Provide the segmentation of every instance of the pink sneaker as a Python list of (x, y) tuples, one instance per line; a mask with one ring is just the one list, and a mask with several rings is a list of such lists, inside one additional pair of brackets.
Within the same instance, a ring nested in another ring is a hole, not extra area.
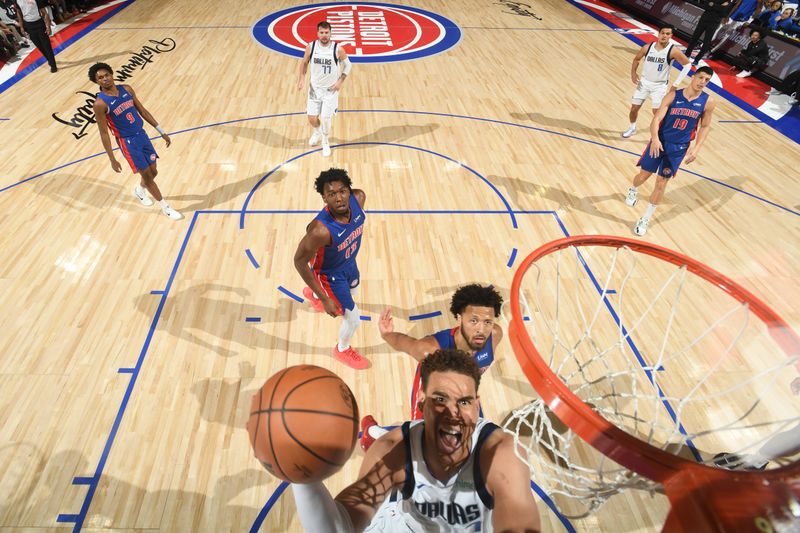
[(306, 286), (302, 291), (304, 296), (310, 303), (313, 309), (317, 312), (325, 313), (325, 311), (320, 299), (318, 299), (310, 288)]
[(339, 351), (338, 345), (335, 345), (333, 349), (332, 354), (337, 360), (351, 368), (360, 370), (368, 368), (370, 366), (369, 361), (361, 356), (357, 351), (350, 347), (344, 351)]
[(377, 421), (370, 415), (368, 415), (361, 419), (360, 426), (361, 431), (360, 446), (364, 452), (368, 451), (369, 447), (374, 443), (376, 439), (369, 434), (369, 428), (378, 425)]

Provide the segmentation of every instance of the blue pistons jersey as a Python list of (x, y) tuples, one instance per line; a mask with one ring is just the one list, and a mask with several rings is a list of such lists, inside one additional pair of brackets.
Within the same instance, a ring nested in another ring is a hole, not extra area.
[[(484, 347), (475, 353), (473, 356), (479, 367), (482, 373), (490, 366), (494, 359), (493, 355), (492, 338), (491, 333), (485, 343)], [(454, 328), (440, 331), (434, 334), (434, 337), (438, 343), (441, 349), (445, 349), (456, 348), (455, 336), (458, 330), (458, 326)]]
[(325, 274), (338, 272), (355, 266), (356, 258), (360, 247), (365, 218), (365, 213), (352, 193), (349, 199), (349, 207), (351, 212), (350, 221), (344, 224), (334, 219), (326, 206), (315, 218), (324, 224), (331, 236), (331, 245), (320, 247), (309, 265), (314, 272)]
[(119, 93), (117, 96), (108, 95), (102, 92), (98, 93), (96, 96), (108, 105), (107, 122), (110, 130), (117, 139), (122, 138), (131, 137), (143, 131), (143, 121), (135, 106), (132, 95), (121, 85), (116, 86)]
[(683, 89), (678, 89), (659, 128), (659, 138), (663, 144), (676, 145), (689, 144), (693, 139), (708, 100), (708, 95), (704, 92), (694, 99), (690, 101), (685, 98)]

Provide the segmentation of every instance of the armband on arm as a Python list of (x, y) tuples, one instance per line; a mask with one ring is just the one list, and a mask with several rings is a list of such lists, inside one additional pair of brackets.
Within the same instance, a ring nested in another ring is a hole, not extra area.
[(352, 63), (350, 62), (349, 58), (347, 58), (342, 61), (342, 73), (345, 77), (349, 75), (350, 72), (352, 67)]
[(673, 84), (673, 86), (677, 87), (683, 80), (691, 69), (692, 65), (691, 62), (690, 62), (683, 66), (683, 67), (681, 71)]

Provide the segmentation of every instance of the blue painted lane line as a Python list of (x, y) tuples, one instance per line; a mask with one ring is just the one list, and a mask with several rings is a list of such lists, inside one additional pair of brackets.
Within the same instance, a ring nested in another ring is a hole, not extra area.
[(245, 321), (249, 323), (260, 323), (261, 321), (261, 317), (246, 317)]
[(419, 320), (430, 318), (442, 315), (441, 311), (436, 311), (432, 312), (418, 315), (413, 315), (408, 318), (412, 321)]
[(507, 263), (507, 267), (511, 268), (513, 265), (515, 261), (518, 252), (517, 248), (513, 248), (511, 252), (510, 257)]
[(260, 267), (259, 263), (257, 262), (252, 253), (250, 249), (249, 248), (245, 250), (245, 252), (248, 258), (252, 264), (256, 269), (259, 269)]
[(278, 290), (293, 299), (302, 304), (305, 300), (301, 297), (296, 295), (290, 291), (281, 286), (278, 286)]

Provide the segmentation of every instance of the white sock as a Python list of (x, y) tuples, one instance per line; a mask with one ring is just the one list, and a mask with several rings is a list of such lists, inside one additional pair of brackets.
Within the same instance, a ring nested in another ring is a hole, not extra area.
[(630, 122), (629, 129), (635, 129), (636, 125), (636, 123), (631, 123)]
[(166, 200), (165, 199), (161, 199), (163, 200), (159, 201), (159, 204), (162, 209), (166, 209), (170, 207)]
[(377, 439), (389, 432), (388, 430), (383, 428), (378, 425), (368, 427), (368, 434), (375, 439)]
[(342, 352), (350, 348), (350, 341), (354, 334), (360, 323), (360, 315), (357, 305), (351, 310), (344, 310), (344, 318), (339, 331), (338, 350)]
[(657, 207), (657, 205), (650, 203), (649, 202), (643, 217), (644, 219), (649, 220), (653, 215)]

